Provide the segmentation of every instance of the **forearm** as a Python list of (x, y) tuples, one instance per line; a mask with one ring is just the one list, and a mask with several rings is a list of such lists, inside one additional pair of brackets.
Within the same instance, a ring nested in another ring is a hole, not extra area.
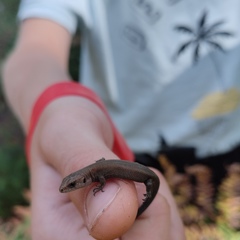
[(32, 52), (30, 47), (25, 51), (24, 47), (23, 49), (16, 49), (10, 56), (6, 62), (3, 71), (3, 82), (6, 96), (11, 107), (13, 111), (16, 115), (20, 122), (25, 132), (26, 132), (29, 122), (31, 111), (34, 103), (40, 94), (50, 85), (56, 82), (69, 79), (69, 78), (63, 66), (62, 66), (49, 54), (42, 49), (40, 50), (33, 49)]
[(28, 125), (33, 104), (42, 92), (50, 85), (56, 82), (69, 79), (67, 71), (69, 50), (71, 42), (71, 36), (64, 28), (53, 22), (42, 19), (27, 19), (21, 25), (15, 47), (3, 67), (3, 82), (5, 94), (13, 110), (26, 132)]

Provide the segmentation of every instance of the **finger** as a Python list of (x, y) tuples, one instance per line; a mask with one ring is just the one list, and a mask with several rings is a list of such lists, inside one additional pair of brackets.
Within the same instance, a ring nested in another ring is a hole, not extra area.
[(104, 188), (104, 192), (99, 192), (94, 196), (93, 192), (94, 186), (78, 191), (70, 193), (70, 197), (76, 206), (85, 218), (85, 222), (90, 234), (95, 238), (100, 240), (102, 239), (107, 240), (114, 239), (118, 237), (123, 235), (133, 224), (135, 220), (138, 208), (138, 201), (137, 196), (136, 189), (132, 181), (126, 181), (114, 180), (112, 181), (108, 181)]
[[(175, 202), (168, 186), (163, 176), (159, 172), (154, 169), (151, 169), (160, 177), (160, 185), (159, 192), (149, 207), (145, 211), (136, 221), (132, 228), (124, 237), (123, 239), (162, 239), (169, 239), (174, 240), (176, 239), (181, 240), (185, 239), (184, 228)], [(144, 186), (140, 184), (136, 184), (137, 188), (139, 202), (145, 190)]]
[(162, 174), (158, 171), (154, 169), (152, 169), (159, 177), (160, 181), (160, 185), (159, 192), (166, 200), (170, 208), (170, 229), (171, 234), (170, 239), (174, 239), (183, 240), (185, 239), (184, 227), (175, 201), (167, 183), (165, 179)]
[(138, 218), (133, 226), (122, 238), (124, 240), (136, 239), (141, 240), (149, 239), (154, 240), (167, 240), (171, 239), (170, 236), (171, 217), (169, 204), (168, 203), (166, 199), (160, 194), (158, 194), (154, 200), (149, 208)]
[(81, 229), (79, 226), (83, 225), (80, 218), (79, 219), (79, 214), (76, 210), (72, 210), (73, 206), (67, 203), (67, 196), (62, 195), (58, 190), (58, 186), (61, 179), (54, 169), (46, 165), (38, 164), (38, 170), (33, 172), (31, 180), (32, 192), (32, 201), (31, 206), (32, 220), (31, 224), (32, 236), (33, 239), (38, 240), (42, 239), (46, 240), (51, 239), (51, 240), (56, 239), (60, 240), (63, 239), (76, 239), (76, 235), (80, 235)]

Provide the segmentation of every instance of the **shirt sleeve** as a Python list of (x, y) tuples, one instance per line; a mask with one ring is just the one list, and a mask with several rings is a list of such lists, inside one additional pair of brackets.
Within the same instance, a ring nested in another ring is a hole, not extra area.
[(65, 28), (72, 34), (76, 31), (77, 25), (79, 18), (82, 18), (86, 9), (86, 5), (84, 0), (79, 1), (73, 0), (22, 0), (20, 4), (19, 10), (17, 15), (19, 22), (29, 18), (42, 18), (51, 20), (56, 22), (61, 25)]

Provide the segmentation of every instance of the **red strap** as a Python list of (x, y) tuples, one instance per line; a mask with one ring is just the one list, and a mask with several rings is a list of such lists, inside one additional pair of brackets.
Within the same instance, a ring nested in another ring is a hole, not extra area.
[(114, 136), (113, 151), (120, 159), (125, 159), (131, 161), (135, 160), (132, 152), (127, 145), (122, 135), (118, 131), (114, 125), (103, 103), (97, 95), (93, 91), (86, 87), (78, 83), (72, 82), (60, 82), (49, 87), (43, 92), (37, 100), (33, 108), (33, 109), (30, 121), (30, 125), (26, 141), (26, 148), (27, 160), (30, 164), (30, 150), (32, 137), (39, 118), (42, 112), (49, 103), (57, 98), (64, 96), (75, 95), (83, 97), (88, 99), (96, 104), (105, 114), (111, 124)]

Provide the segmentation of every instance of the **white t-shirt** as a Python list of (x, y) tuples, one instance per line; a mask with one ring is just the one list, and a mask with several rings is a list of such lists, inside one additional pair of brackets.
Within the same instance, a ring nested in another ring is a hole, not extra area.
[(58, 22), (73, 34), (79, 22), (82, 30), (81, 82), (95, 91), (105, 103), (114, 122), (127, 141), (133, 151), (153, 153), (159, 149), (159, 140), (161, 135), (170, 146), (196, 147), (197, 156), (202, 157), (221, 153), (229, 150), (240, 143), (240, 26), (240, 0), (234, 0), (103, 0), (23, 0), (18, 15), (21, 20), (32, 17), (46, 18)]

